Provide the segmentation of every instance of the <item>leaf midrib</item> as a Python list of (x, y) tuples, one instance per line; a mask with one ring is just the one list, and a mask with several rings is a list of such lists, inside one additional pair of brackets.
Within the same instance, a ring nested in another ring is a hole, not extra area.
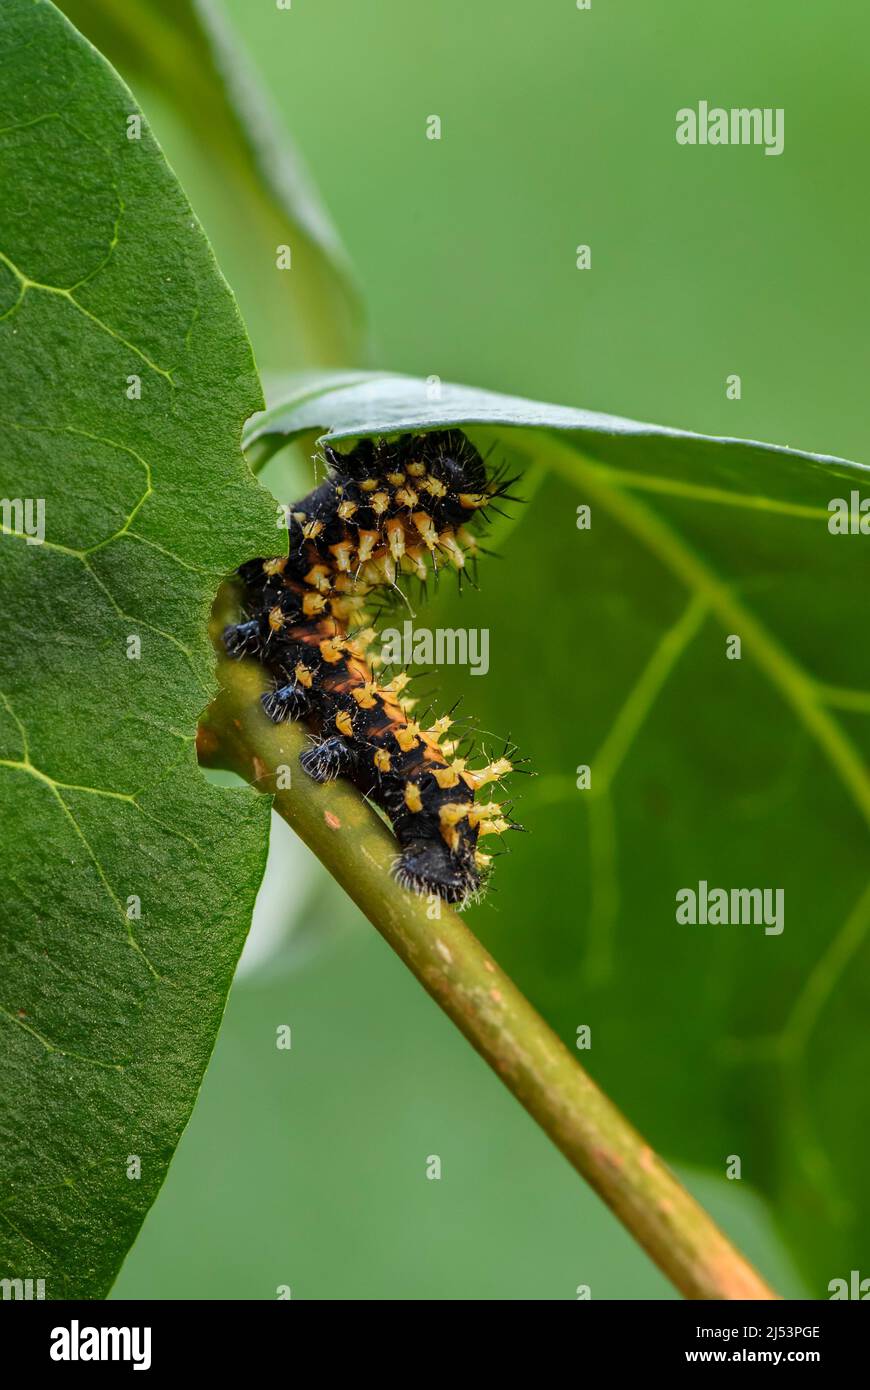
[(579, 481), (597, 495), (602, 505), (627, 530), (637, 537), (689, 590), (705, 598), (709, 606), (732, 630), (740, 630), (764, 671), (789, 704), (843, 782), (863, 818), (870, 829), (870, 777), (864, 772), (859, 754), (839, 722), (819, 703), (818, 692), (823, 688), (776, 639), (727, 584), (682, 539), (664, 519), (609, 481), (607, 470), (591, 462), (580, 449), (566, 446), (548, 435), (547, 454), (562, 477), (573, 483)]

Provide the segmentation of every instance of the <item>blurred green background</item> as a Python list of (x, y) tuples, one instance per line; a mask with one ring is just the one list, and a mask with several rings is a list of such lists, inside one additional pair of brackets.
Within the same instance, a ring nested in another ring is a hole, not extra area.
[[(804, 7), (782, 0), (702, 6), (695, 0), (624, 0), (578, 12), (573, 0), (295, 0), (286, 12), (269, 0), (229, 0), (225, 8), (305, 158), (353, 262), (370, 312), (370, 364), (689, 427), (866, 459), (867, 297), (866, 65), (870, 12), (856, 1)], [(271, 1298), (283, 1283), (299, 1298), (572, 1298), (583, 1283), (599, 1298), (671, 1297), (669, 1287), (286, 830), (279, 826), (251, 954), (234, 990), (204, 1089), (165, 1186), (114, 1289), (118, 1298)], [(174, 126), (159, 92), (138, 90), (238, 293), (266, 376), (296, 366), (264, 308), (274, 285), (274, 253), (198, 154), (196, 138)], [(585, 906), (554, 881), (538, 886), (562, 922), (536, 961), (533, 915), (499, 938), (514, 877), (472, 919), (498, 957), (534, 960), (523, 983), (532, 990), (564, 975), (576, 995), (559, 1020), (590, 1016), (576, 964)], [(821, 1296), (828, 1277), (803, 1285), (749, 1182), (729, 1183), (719, 1174), (679, 1171), (784, 1294)], [(785, 153), (770, 159), (759, 148), (681, 149), (674, 141), (674, 111), (704, 98), (712, 104), (785, 107)], [(675, 1074), (664, 1076), (639, 1053), (636, 1066), (649, 1103), (640, 1117), (617, 1091), (614, 1095), (656, 1138), (657, 1110), (703, 1151), (704, 1109)], [(534, 602), (513, 630), (518, 656), (498, 670), (522, 712), (535, 682)], [(548, 480), (514, 535), (536, 555), (564, 499)], [(576, 810), (559, 823), (570, 885), (586, 832)], [(535, 842), (510, 846), (528, 881), (535, 889)], [(557, 719), (560, 698), (550, 671), (537, 722)], [(458, 672), (448, 681), (477, 710), (477, 682)], [(569, 639), (581, 651), (585, 573), (577, 576), (577, 627)], [(527, 711), (517, 720), (536, 763), (535, 722)], [(741, 374), (742, 400), (726, 400), (725, 376)], [(592, 270), (576, 270), (575, 246), (591, 245)], [(426, 1180), (427, 1155), (441, 1156), (443, 1180)], [(275, 1029), (292, 1026), (292, 1050), (276, 1050)], [(430, 114), (444, 123), (440, 142), (424, 138)], [(557, 766), (541, 770), (571, 774), (574, 745)], [(484, 593), (498, 583), (495, 565), (482, 571)], [(583, 681), (582, 655), (564, 680)], [(454, 599), (440, 595), (438, 611), (450, 615)], [(273, 471), (274, 491), (292, 486)]]

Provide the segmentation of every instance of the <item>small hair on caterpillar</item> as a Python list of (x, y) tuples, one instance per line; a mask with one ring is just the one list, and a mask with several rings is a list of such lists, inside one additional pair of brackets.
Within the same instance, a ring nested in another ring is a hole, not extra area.
[(244, 619), (223, 631), (225, 649), (232, 658), (255, 657), (269, 671), (274, 683), (261, 699), (266, 714), (275, 722), (291, 719), (305, 722), (313, 738), (300, 759), (304, 771), (318, 782), (347, 777), (387, 814), (400, 848), (393, 875), (404, 888), (463, 906), (481, 892), (493, 857), (479, 849), (480, 838), (518, 828), (500, 802), (477, 800), (477, 793), (518, 769), (511, 748), (474, 770), (449, 734), (454, 722), (450, 713), (425, 726), (412, 715), (417, 702), (405, 693), (410, 678), (404, 671), (386, 678), (380, 657), (369, 652), (376, 638), (377, 604), (400, 592), (399, 579), (425, 580), (445, 568), (461, 577), (472, 567), (481, 548), (476, 534), (499, 499), (518, 500), (509, 493), (515, 479), (488, 471), (482, 455), (462, 431), (449, 429), (384, 438), (363, 437), (345, 454), (325, 444), (326, 478), (288, 510), (289, 554), (248, 562), (238, 571), (244, 586)]

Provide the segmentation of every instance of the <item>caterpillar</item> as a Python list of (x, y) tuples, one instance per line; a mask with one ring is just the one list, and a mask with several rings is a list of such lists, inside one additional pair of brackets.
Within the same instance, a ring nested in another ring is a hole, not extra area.
[(327, 478), (288, 511), (289, 554), (247, 562), (238, 572), (243, 586), (243, 619), (223, 630), (224, 648), (232, 658), (256, 657), (273, 677), (261, 701), (272, 721), (301, 720), (313, 737), (300, 759), (304, 771), (318, 781), (347, 777), (387, 814), (400, 849), (393, 873), (403, 888), (462, 906), (480, 894), (493, 858), (478, 848), (480, 838), (518, 828), (498, 801), (477, 799), (477, 793), (517, 769), (508, 745), (500, 756), (473, 770), (459, 754), (461, 740), (446, 737), (455, 721), (445, 713), (425, 728), (412, 715), (417, 702), (405, 693), (410, 679), (405, 671), (383, 680), (381, 657), (369, 651), (377, 636), (373, 606), (398, 589), (397, 578), (411, 575), (424, 582), (447, 565), (463, 577), (481, 549), (472, 528), (500, 498), (509, 498), (513, 481), (499, 472), (489, 477), (483, 457), (462, 431), (444, 430), (385, 439), (362, 438), (346, 454), (324, 445)]

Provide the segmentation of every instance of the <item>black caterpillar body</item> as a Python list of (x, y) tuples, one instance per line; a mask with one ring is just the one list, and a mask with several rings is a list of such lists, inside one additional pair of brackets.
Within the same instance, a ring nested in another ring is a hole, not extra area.
[(479, 549), (468, 524), (508, 491), (510, 481), (488, 475), (482, 456), (460, 431), (448, 430), (381, 440), (363, 439), (346, 455), (325, 447), (329, 476), (289, 511), (289, 555), (250, 562), (238, 571), (244, 583), (246, 620), (225, 630), (224, 643), (231, 657), (256, 656), (274, 678), (274, 688), (262, 697), (265, 711), (276, 722), (290, 718), (304, 721), (313, 733), (312, 745), (300, 757), (305, 772), (322, 782), (340, 775), (351, 780), (388, 814), (401, 850), (394, 872), (403, 887), (462, 905), (478, 893), (492, 859), (477, 848), (480, 837), (514, 828), (497, 802), (477, 802), (475, 793), (514, 770), (505, 754), (472, 771), (457, 754), (458, 742), (445, 738), (453, 720), (446, 714), (424, 729), (411, 717), (415, 702), (403, 694), (410, 678), (404, 673), (379, 681), (380, 658), (367, 656), (375, 637), (371, 606), (405, 574), (425, 581), (433, 570), (450, 566), (461, 573)]

